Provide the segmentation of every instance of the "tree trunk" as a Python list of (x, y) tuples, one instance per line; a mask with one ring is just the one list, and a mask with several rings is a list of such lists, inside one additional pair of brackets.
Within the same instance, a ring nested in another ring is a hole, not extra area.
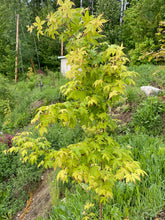
[(124, 0), (121, 0), (121, 7), (120, 20), (120, 26), (121, 26), (123, 21), (123, 17), (124, 5)]

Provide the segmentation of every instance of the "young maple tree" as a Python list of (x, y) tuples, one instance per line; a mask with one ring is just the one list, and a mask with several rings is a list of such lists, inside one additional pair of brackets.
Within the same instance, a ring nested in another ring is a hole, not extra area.
[[(73, 8), (73, 3), (69, 0), (58, 0), (59, 7), (57, 12), (48, 15), (46, 20), (42, 21), (37, 17), (35, 22), (29, 29), (37, 28), (37, 36), (44, 34), (54, 38), (58, 35), (63, 41), (67, 41), (67, 59), (72, 68), (66, 73), (70, 80), (68, 83), (61, 88), (62, 93), (67, 96), (67, 101), (63, 103), (58, 103), (47, 106), (40, 107), (32, 122), (36, 124), (42, 138), (34, 139), (27, 136), (27, 133), (23, 133), (14, 138), (15, 146), (8, 151), (20, 151), (24, 161), (37, 162), (39, 157), (42, 156), (43, 160), (38, 164), (46, 167), (61, 168), (57, 176), (57, 180), (68, 181), (68, 177), (70, 177), (83, 188), (86, 183), (86, 192), (90, 193), (91, 189), (95, 194), (95, 199), (100, 203), (100, 219), (102, 219), (102, 204), (106, 203), (109, 198), (113, 198), (112, 190), (116, 181), (134, 182), (140, 180), (140, 176), (146, 173), (140, 169), (140, 162), (134, 161), (128, 148), (121, 148), (119, 144), (111, 137), (110, 132), (116, 128), (115, 121), (109, 113), (109, 108), (113, 107), (120, 99), (125, 90), (125, 86), (133, 83), (132, 77), (134, 73), (127, 70), (125, 64), (127, 60), (122, 50), (122, 46), (110, 45), (106, 42), (100, 41), (102, 31), (102, 26), (106, 21), (102, 19), (102, 15), (95, 17), (89, 14), (88, 9), (83, 9)], [(82, 127), (86, 134), (85, 139), (81, 142), (69, 145), (67, 148), (62, 148), (58, 151), (54, 150), (43, 136), (50, 124), (59, 122), (64, 126), (73, 128), (78, 124)]]

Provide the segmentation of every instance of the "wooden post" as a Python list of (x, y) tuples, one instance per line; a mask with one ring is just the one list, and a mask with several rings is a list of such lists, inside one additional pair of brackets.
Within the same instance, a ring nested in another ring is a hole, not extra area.
[(34, 73), (36, 73), (36, 72), (32, 59), (31, 60), (31, 61)]
[(61, 40), (61, 56), (63, 56), (63, 40)]
[(16, 54), (15, 69), (15, 82), (17, 82), (18, 74), (18, 48), (19, 34), (19, 14), (17, 14), (17, 24), (16, 39)]

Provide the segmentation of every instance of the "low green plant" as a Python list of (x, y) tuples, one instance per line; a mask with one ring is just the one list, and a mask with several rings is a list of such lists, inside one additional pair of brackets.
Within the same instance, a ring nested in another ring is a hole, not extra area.
[[(139, 182), (138, 184), (130, 184), (130, 183), (125, 186), (124, 182), (117, 183), (114, 189), (114, 201), (109, 202), (109, 206), (113, 206), (116, 205), (122, 212), (122, 217), (127, 217), (131, 220), (137, 219), (135, 220), (149, 219), (153, 218), (162, 210), (165, 205), (165, 191), (164, 182), (165, 184), (164, 177), (165, 173), (164, 158), (164, 154), (160, 153), (161, 149), (164, 149), (164, 138), (150, 136), (141, 132), (142, 133), (134, 134), (129, 133), (125, 136), (121, 135), (116, 137), (118, 142), (122, 144), (122, 146), (132, 146), (131, 150), (133, 155), (136, 160), (140, 161), (143, 170), (145, 170), (148, 176), (144, 178), (143, 182)], [(107, 213), (108, 211), (108, 205), (107, 207)]]
[(136, 87), (128, 86), (126, 89), (126, 99), (127, 97), (126, 101), (130, 104), (137, 104), (140, 100), (141, 99), (140, 94), (140, 89)]
[(45, 135), (47, 139), (51, 144), (51, 145), (54, 149), (59, 150), (60, 148), (64, 148), (68, 146), (69, 144), (73, 144), (80, 141), (84, 138), (85, 134), (81, 128), (82, 127), (76, 126), (73, 130), (72, 128), (68, 128), (64, 127), (61, 125), (54, 124), (48, 129), (48, 133), (46, 134)]
[[(157, 216), (158, 213), (163, 210), (163, 208), (165, 205), (165, 183), (164, 178), (165, 172), (164, 145), (164, 138), (157, 137), (153, 137), (143, 133), (133, 134), (134, 133), (129, 133), (125, 135), (120, 135), (116, 136), (117, 141), (125, 148), (126, 146), (130, 149), (135, 160), (139, 160), (141, 164), (144, 171), (145, 170), (148, 176), (145, 177), (143, 181), (136, 184), (132, 183), (127, 183), (126, 185), (124, 181), (117, 182), (113, 190), (114, 197), (107, 202), (103, 209), (103, 220), (121, 220), (126, 219), (135, 220), (140, 220), (151, 219)], [(66, 186), (63, 185), (62, 188), (66, 192), (61, 199), (59, 196), (58, 198), (49, 213), (49, 219), (55, 219), (59, 220), (66, 219), (83, 219), (88, 212), (84, 212), (85, 201), (89, 201), (90, 204), (95, 204), (95, 206), (91, 208), (90, 212), (94, 213), (95, 218), (88, 218), (91, 219), (98, 219), (97, 213), (97, 209), (99, 208), (91, 196), (90, 196), (83, 191), (80, 186), (75, 186), (73, 183), (69, 191)], [(85, 183), (81, 186), (85, 187)], [(52, 193), (56, 193), (55, 189)]]
[(0, 73), (0, 120), (1, 118), (0, 123), (0, 129), (2, 129), (3, 123), (8, 120), (8, 116), (10, 115), (11, 108), (12, 110), (14, 106), (14, 96), (10, 88), (12, 84), (12, 82), (9, 83), (9, 81), (4, 75), (3, 77)]
[(157, 97), (149, 97), (141, 103), (137, 109), (133, 116), (133, 125), (135, 126), (135, 130), (142, 130), (148, 134), (155, 135), (159, 135), (162, 131), (164, 127), (163, 120), (161, 116), (161, 114), (165, 112), (165, 102), (161, 100)]
[[(66, 81), (63, 76), (57, 81), (56, 86), (52, 85), (52, 78), (49, 76), (39, 76), (33, 73), (30, 68), (29, 76), (27, 79), (20, 81), (15, 85), (15, 84), (9, 86), (9, 85), (5, 83), (0, 90), (0, 96), (1, 98), (1, 93), (4, 94), (4, 99), (1, 99), (0, 106), (0, 118), (2, 118), (0, 125), (3, 131), (9, 133), (14, 130), (18, 130), (22, 129), (29, 124), (31, 120), (34, 115), (37, 108), (43, 105), (48, 104), (59, 102), (64, 102), (65, 98), (60, 91), (60, 87)], [(42, 77), (43, 88), (37, 87), (37, 81), (38, 77)], [(9, 94), (13, 94), (11, 99)]]
[(29, 164), (23, 164), (20, 160), (20, 155), (14, 153), (10, 155), (6, 154), (5, 155), (3, 151), (8, 147), (5, 145), (0, 144), (0, 219), (11, 219), (14, 214), (23, 207), (23, 206), (29, 195), (30, 191), (34, 189), (40, 179), (43, 170), (41, 168), (39, 169), (35, 166), (29, 166)]

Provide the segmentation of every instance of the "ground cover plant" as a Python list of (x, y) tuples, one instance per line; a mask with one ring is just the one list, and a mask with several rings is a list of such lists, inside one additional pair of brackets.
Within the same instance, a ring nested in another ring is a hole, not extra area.
[(8, 146), (4, 144), (0, 143), (0, 219), (11, 219), (15, 213), (23, 207), (25, 203), (29, 196), (29, 194), (37, 185), (40, 181), (42, 172), (43, 169), (38, 169), (37, 166), (30, 166), (27, 164), (23, 164), (20, 160), (20, 155), (18, 154), (5, 155), (4, 152)]

